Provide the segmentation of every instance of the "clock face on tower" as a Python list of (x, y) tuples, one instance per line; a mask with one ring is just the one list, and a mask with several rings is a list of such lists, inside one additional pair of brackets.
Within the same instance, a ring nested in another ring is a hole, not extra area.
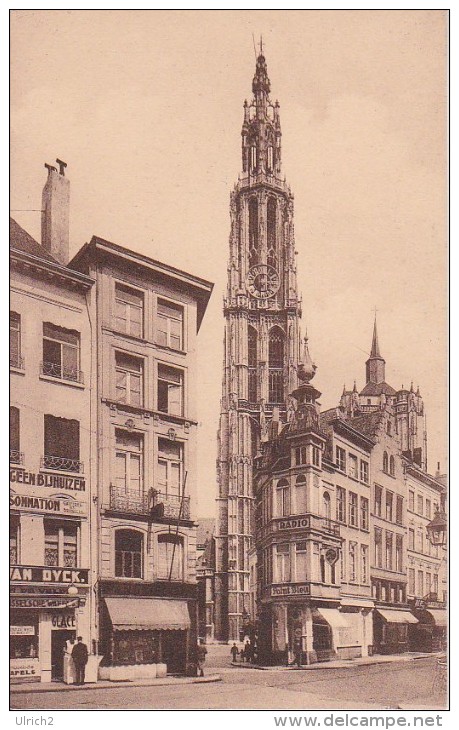
[(261, 299), (267, 299), (273, 296), (278, 291), (280, 284), (279, 274), (273, 267), (259, 263), (258, 265), (251, 267), (247, 275), (247, 288), (249, 293), (254, 297)]

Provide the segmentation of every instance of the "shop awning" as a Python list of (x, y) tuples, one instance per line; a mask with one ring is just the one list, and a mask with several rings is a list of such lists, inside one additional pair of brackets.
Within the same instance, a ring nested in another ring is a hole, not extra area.
[(446, 609), (431, 609), (427, 608), (426, 610), (428, 614), (430, 614), (434, 620), (434, 621), (437, 626), (446, 627), (447, 625), (447, 613)]
[(114, 630), (187, 630), (190, 626), (190, 617), (186, 601), (171, 599), (149, 598), (123, 598), (105, 598), (107, 607)]
[(389, 623), (402, 623), (417, 624), (418, 620), (411, 612), (407, 610), (378, 609), (378, 607), (377, 611), (379, 615)]
[(339, 612), (338, 609), (324, 608), (316, 608), (317, 611), (325, 620), (332, 628), (349, 628), (349, 625), (344, 615)]
[(368, 609), (374, 608), (374, 601), (370, 599), (358, 598), (346, 598), (342, 597), (340, 602), (342, 606), (347, 607), (370, 608)]

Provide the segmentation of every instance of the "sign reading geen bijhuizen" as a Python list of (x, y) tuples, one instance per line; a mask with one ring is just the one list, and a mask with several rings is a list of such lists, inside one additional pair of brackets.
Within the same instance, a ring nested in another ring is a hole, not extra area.
[(10, 567), (10, 582), (49, 583), (58, 583), (88, 585), (89, 569), (72, 569), (59, 567), (29, 566), (16, 565)]
[(19, 509), (23, 511), (51, 513), (76, 516), (82, 516), (86, 515), (87, 509), (85, 503), (72, 499), (65, 499), (53, 497), (40, 497), (28, 495), (10, 494), (10, 507), (14, 509)]
[(43, 473), (28, 472), (22, 469), (14, 468), (10, 468), (10, 483), (27, 484), (25, 485), (49, 487), (60, 490), (60, 489), (76, 491), (85, 491), (85, 480), (78, 477), (58, 475)]

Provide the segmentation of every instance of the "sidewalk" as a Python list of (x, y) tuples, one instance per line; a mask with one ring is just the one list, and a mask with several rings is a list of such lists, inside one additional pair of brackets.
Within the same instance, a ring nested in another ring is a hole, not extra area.
[(24, 684), (10, 685), (10, 694), (23, 694), (53, 692), (89, 690), (94, 690), (123, 687), (126, 688), (149, 686), (176, 686), (188, 684), (204, 684), (222, 681), (219, 673), (202, 677), (167, 677), (159, 679), (144, 680), (110, 681), (99, 681), (96, 683), (86, 683), (83, 685), (71, 685), (56, 681), (52, 682), (32, 682)]
[(397, 662), (406, 662), (429, 657), (438, 657), (441, 653), (406, 652), (408, 653), (393, 655), (377, 655), (346, 660), (337, 660), (314, 663), (316, 664), (297, 666), (265, 666), (248, 663), (236, 662), (231, 662), (231, 668), (246, 669), (252, 669), (268, 671), (314, 671), (339, 668), (352, 668), (356, 666), (374, 665)]

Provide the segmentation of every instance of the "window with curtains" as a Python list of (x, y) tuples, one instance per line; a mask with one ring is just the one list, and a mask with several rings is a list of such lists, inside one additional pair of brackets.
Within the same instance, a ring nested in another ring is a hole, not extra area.
[(18, 515), (12, 514), (11, 516), (10, 514), (9, 531), (10, 563), (10, 565), (16, 565), (20, 562), (19, 557), (19, 546), (20, 524), (20, 520)]
[(388, 571), (393, 569), (393, 533), (386, 530), (385, 537), (385, 567)]
[(346, 523), (346, 492), (344, 488), (337, 486), (336, 491), (336, 520), (339, 522)]
[(306, 476), (301, 474), (297, 476), (295, 483), (295, 502), (296, 514), (305, 514), (307, 511), (307, 491)]
[(63, 520), (45, 519), (44, 524), (45, 554), (43, 563), (47, 566), (58, 566), (68, 568), (76, 567), (78, 564), (78, 553), (77, 555), (78, 544), (79, 522)]
[(251, 197), (248, 204), (249, 222), (249, 267), (255, 266), (258, 262), (258, 202), (256, 198)]
[(168, 347), (175, 350), (183, 350), (184, 346), (184, 307), (163, 299), (158, 299), (157, 306), (157, 315), (156, 338), (157, 344)]
[(115, 483), (121, 492), (133, 492), (137, 495), (142, 495), (143, 491), (143, 435), (118, 429), (115, 431), (116, 441), (116, 464)]
[(389, 471), (389, 464), (388, 453), (385, 451), (384, 450), (383, 457), (383, 471), (386, 473), (390, 472)]
[(360, 481), (365, 482), (363, 483), (368, 484), (369, 480), (369, 464), (366, 460), (361, 460), (360, 463)]
[(20, 413), (18, 408), (10, 405), (9, 434), (10, 463), (14, 464), (18, 464), (22, 463), (22, 455), (20, 451)]
[(341, 471), (345, 472), (346, 470), (346, 453), (344, 449), (338, 446), (336, 446), (336, 462), (337, 468)]
[(396, 523), (400, 525), (404, 524), (403, 523), (403, 497), (397, 494), (396, 499)]
[(290, 515), (290, 488), (289, 483), (286, 479), (282, 479), (277, 483), (276, 488), (276, 513), (278, 517)]
[(417, 513), (422, 516), (423, 514), (423, 496), (419, 494), (418, 496), (417, 494)]
[(143, 322), (144, 296), (142, 292), (122, 284), (115, 284), (115, 309), (114, 313), (115, 319), (115, 328), (119, 331), (137, 337), (143, 337)]
[(393, 517), (393, 493), (389, 491), (386, 491), (386, 514), (385, 516), (387, 521), (392, 521)]
[(361, 544), (361, 583), (365, 584), (368, 583), (369, 577), (369, 564), (368, 557), (369, 549), (367, 545)]
[(358, 526), (358, 498), (357, 493), (349, 492), (349, 526)]
[(408, 508), (410, 511), (414, 511), (414, 491), (410, 490), (409, 489), (408, 496)]
[(43, 468), (48, 469), (72, 472), (83, 472), (83, 465), (80, 461), (80, 423), (76, 420), (62, 418), (47, 414), (44, 417), (44, 445)]
[(80, 335), (77, 331), (66, 329), (48, 322), (43, 322), (43, 358), (41, 371), (43, 375), (56, 378), (67, 381), (82, 382), (83, 378), (80, 369)]
[(253, 327), (249, 326), (248, 329), (248, 401), (255, 404), (258, 400), (257, 385), (257, 370), (258, 358), (257, 347), (258, 335), (257, 330)]
[(303, 582), (307, 580), (307, 542), (305, 541), (295, 542), (295, 582)]
[(408, 547), (411, 551), (415, 549), (415, 534), (414, 529), (410, 528), (408, 530)]
[(390, 457), (389, 464), (389, 471), (391, 476), (395, 476), (395, 461), (394, 456), (391, 455)]
[(169, 579), (177, 581), (184, 581), (184, 541), (183, 537), (171, 533), (158, 536), (158, 554), (157, 577), (160, 579)]
[(139, 531), (127, 529), (120, 529), (115, 531), (115, 576), (127, 578), (143, 578), (143, 535)]
[(350, 453), (349, 452), (349, 457), (348, 474), (351, 478), (356, 479), (358, 478), (358, 461), (356, 456)]
[(159, 411), (172, 415), (183, 416), (183, 371), (171, 366), (162, 364), (158, 364), (157, 401), (157, 406)]
[(395, 570), (398, 572), (403, 572), (403, 536), (398, 534), (396, 535), (395, 554)]
[(360, 526), (362, 530), (369, 530), (369, 503), (368, 499), (364, 497), (360, 497), (360, 515), (361, 517), (360, 522)]
[(382, 517), (382, 493), (383, 491), (381, 486), (375, 484), (374, 499), (374, 510), (375, 516)]
[(349, 582), (357, 582), (357, 543), (350, 541), (349, 544)]
[(375, 556), (376, 567), (383, 568), (382, 555), (382, 529), (378, 527), (375, 527), (374, 532)]
[(273, 327), (269, 334), (268, 356), (269, 360), (268, 365), (269, 365), (268, 372), (269, 389), (268, 398), (270, 403), (282, 403), (284, 399), (284, 385), (283, 381), (284, 375), (283, 371), (284, 365), (284, 343), (285, 339), (283, 331), (278, 327)]
[(141, 407), (143, 404), (143, 361), (139, 358), (123, 352), (115, 352), (116, 382), (116, 399), (118, 403)]
[(157, 484), (160, 492), (168, 496), (180, 496), (182, 492), (183, 454), (183, 446), (180, 442), (159, 438), (158, 443)]
[(291, 579), (290, 543), (282, 543), (275, 546), (276, 556), (276, 582), (281, 583), (289, 582)]
[(10, 330), (9, 328), (10, 336), (9, 342), (10, 358), (10, 366), (16, 368), (23, 368), (23, 359), (21, 356), (21, 318), (19, 314), (11, 311), (10, 314)]

